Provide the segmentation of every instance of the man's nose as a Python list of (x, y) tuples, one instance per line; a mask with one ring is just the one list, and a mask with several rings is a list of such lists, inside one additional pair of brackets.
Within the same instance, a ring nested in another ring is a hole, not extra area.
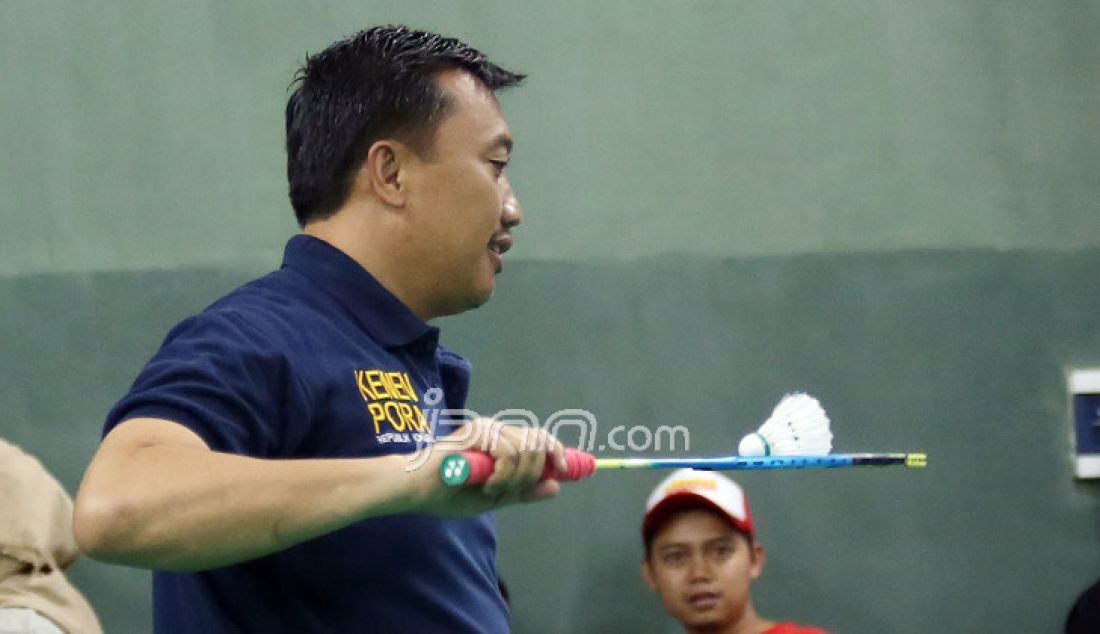
[(690, 561), (688, 571), (690, 580), (706, 580), (710, 578), (711, 574), (710, 564), (707, 560), (705, 556), (693, 556)]
[(518, 225), (522, 222), (522, 208), (509, 182), (506, 182), (503, 202), (502, 215), (502, 223), (504, 227), (509, 229)]

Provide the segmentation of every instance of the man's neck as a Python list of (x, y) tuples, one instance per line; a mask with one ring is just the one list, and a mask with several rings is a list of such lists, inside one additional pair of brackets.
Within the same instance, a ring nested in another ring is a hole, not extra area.
[(366, 223), (339, 211), (335, 216), (323, 220), (312, 222), (303, 229), (303, 233), (324, 241), (354, 260), (420, 319), (426, 322), (437, 316), (429, 308), (416, 300), (418, 296), (415, 279), (409, 278), (408, 271), (416, 269), (405, 265), (400, 249), (388, 250), (389, 245), (400, 244), (400, 240), (386, 239), (373, 235), (386, 228), (362, 226)]
[(761, 618), (755, 612), (750, 602), (741, 616), (736, 622), (715, 625), (714, 627), (684, 628), (688, 634), (760, 634), (775, 626), (776, 622)]

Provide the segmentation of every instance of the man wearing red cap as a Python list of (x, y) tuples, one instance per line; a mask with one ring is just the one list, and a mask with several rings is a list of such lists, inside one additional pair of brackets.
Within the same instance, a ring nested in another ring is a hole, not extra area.
[(647, 500), (643, 529), (645, 557), (642, 563), (642, 576), (651, 589), (659, 594), (666, 608), (690, 633), (737, 634), (825, 634), (823, 630), (801, 626), (788, 622), (778, 623), (760, 617), (752, 607), (749, 585), (762, 573), (765, 551), (756, 541), (749, 505), (742, 489), (731, 480), (717, 473), (684, 469), (675, 472), (655, 488)]

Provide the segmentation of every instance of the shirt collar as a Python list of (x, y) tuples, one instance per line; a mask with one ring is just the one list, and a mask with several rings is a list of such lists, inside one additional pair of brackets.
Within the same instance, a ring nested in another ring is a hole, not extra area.
[(342, 251), (322, 240), (305, 234), (297, 234), (286, 243), (282, 267), (297, 271), (331, 295), (350, 311), (360, 326), (386, 348), (400, 347), (426, 336), (433, 342), (438, 341), (438, 329), (425, 323), (358, 263)]

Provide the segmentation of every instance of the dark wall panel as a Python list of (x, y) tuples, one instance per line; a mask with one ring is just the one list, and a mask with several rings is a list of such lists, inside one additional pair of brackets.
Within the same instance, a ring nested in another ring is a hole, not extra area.
[[(596, 450), (610, 456), (607, 434), (617, 425), (687, 426), (690, 444), (670, 453), (728, 453), (787, 390), (804, 389), (820, 397), (833, 418), (837, 450), (926, 450), (931, 457), (929, 469), (742, 473), (770, 560), (755, 592), (761, 613), (821, 624), (839, 632), (889, 632), (970, 631), (1055, 631), (1076, 592), (1100, 571), (1100, 488), (1071, 480), (1064, 368), (1100, 357), (1100, 250), (1079, 252), (937, 252), (754, 259), (658, 258), (625, 263), (562, 264), (522, 262), (507, 266), (495, 299), (480, 311), (443, 321), (444, 341), (472, 358), (476, 371), (471, 406), (485, 414), (522, 406), (544, 419), (560, 408), (586, 408), (597, 418)], [(39, 455), (72, 492), (95, 447), (102, 417), (173, 323), (261, 270), (44, 275), (0, 280), (0, 390), (0, 433)], [(517, 632), (676, 631), (638, 577), (640, 505), (659, 473), (606, 473), (568, 487), (554, 502), (506, 509), (500, 515), (502, 572), (512, 588)], [(84, 561), (73, 575), (102, 614), (109, 631), (146, 631), (149, 623), (147, 573)]]

